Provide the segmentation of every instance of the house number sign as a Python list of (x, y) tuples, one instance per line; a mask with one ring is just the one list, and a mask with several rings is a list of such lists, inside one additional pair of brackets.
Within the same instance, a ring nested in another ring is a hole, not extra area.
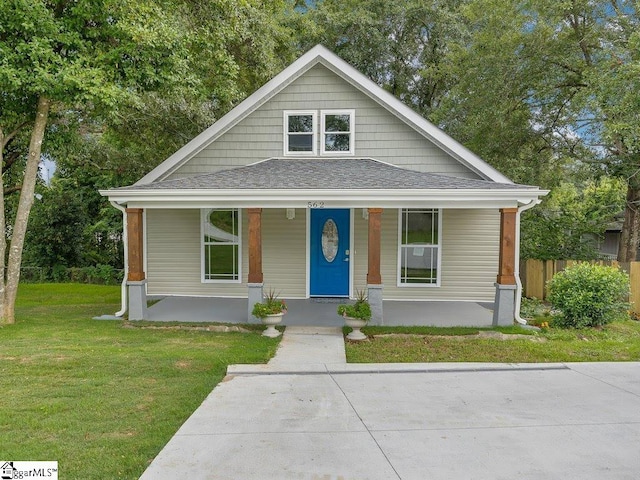
[(325, 202), (323, 201), (309, 201), (308, 204), (308, 208), (313, 209), (320, 209), (325, 208)]

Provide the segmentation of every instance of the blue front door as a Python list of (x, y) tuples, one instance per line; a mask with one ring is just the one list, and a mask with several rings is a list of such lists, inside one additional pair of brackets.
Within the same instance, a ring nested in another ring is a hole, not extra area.
[(310, 221), (310, 296), (342, 296), (347, 297), (349, 293), (350, 231), (350, 209), (312, 209)]

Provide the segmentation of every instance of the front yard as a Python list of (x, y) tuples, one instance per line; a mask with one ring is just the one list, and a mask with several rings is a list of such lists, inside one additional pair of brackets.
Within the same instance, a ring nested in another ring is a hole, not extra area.
[(383, 327), (367, 327), (361, 330), (371, 338), (362, 342), (346, 342), (347, 360), (354, 363), (421, 362), (490, 362), (523, 363), (533, 362), (640, 361), (640, 321), (627, 320), (614, 322), (600, 329), (566, 330), (551, 328), (536, 332), (515, 327), (498, 329), (508, 335), (500, 335), (496, 332), (477, 335), (481, 329), (467, 328), (454, 328), (450, 329), (422, 327), (387, 328)]
[(220, 333), (192, 330), (161, 330), (123, 327), (123, 321), (94, 321), (93, 316), (112, 313), (119, 308), (119, 287), (69, 284), (22, 285), (19, 292), (16, 325), (0, 327), (0, 377), (3, 381), (0, 408), (0, 457), (4, 460), (50, 460), (59, 462), (60, 479), (138, 479), (148, 464), (224, 375), (229, 363), (265, 363), (274, 353), (279, 341), (260, 336), (258, 332), (248, 333)]
[[(91, 317), (117, 311), (120, 287), (70, 284), (21, 285), (18, 300), (18, 324), (0, 327), (0, 375), (2, 379), (2, 394), (0, 404), (0, 458), (7, 460), (58, 460), (61, 479), (136, 479), (184, 421), (224, 376), (227, 365), (237, 363), (264, 363), (275, 353), (279, 340), (259, 336), (260, 329), (247, 333), (217, 333), (197, 328), (146, 328), (147, 322), (128, 325), (121, 321), (94, 321)], [(477, 329), (412, 327), (401, 328), (367, 327), (363, 330), (371, 339), (360, 343), (346, 342), (348, 362), (514, 362), (640, 361), (640, 321), (613, 322), (601, 330), (570, 330), (548, 329), (538, 332), (513, 327), (481, 332)]]

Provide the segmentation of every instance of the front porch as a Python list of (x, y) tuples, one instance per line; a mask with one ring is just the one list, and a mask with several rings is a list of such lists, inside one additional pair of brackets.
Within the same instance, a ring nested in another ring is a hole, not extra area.
[[(493, 303), (445, 301), (395, 301), (383, 300), (384, 318), (383, 324), (387, 326), (448, 326), (490, 327), (493, 320)], [(148, 309), (148, 320), (161, 322), (165, 321), (247, 323), (247, 298), (235, 298), (172, 296), (163, 298)], [(310, 326), (341, 326), (345, 323), (336, 313), (337, 305), (344, 300), (328, 298), (288, 299), (289, 311), (283, 320), (283, 325)]]

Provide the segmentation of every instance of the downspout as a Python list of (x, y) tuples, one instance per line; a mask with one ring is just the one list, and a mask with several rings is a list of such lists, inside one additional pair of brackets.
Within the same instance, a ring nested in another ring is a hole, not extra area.
[(111, 205), (122, 212), (123, 216), (123, 235), (124, 257), (124, 274), (121, 286), (121, 310), (113, 314), (117, 317), (122, 317), (127, 310), (127, 289), (128, 267), (128, 246), (127, 223), (126, 209), (122, 206), (113, 201), (110, 201)]
[(515, 259), (514, 272), (516, 283), (516, 293), (514, 313), (515, 313), (515, 320), (522, 325), (527, 325), (527, 321), (520, 316), (522, 289), (522, 283), (520, 277), (520, 238), (521, 234), (520, 229), (520, 219), (521, 213), (541, 203), (541, 199), (535, 199), (529, 203), (519, 207), (516, 213), (516, 224)]

